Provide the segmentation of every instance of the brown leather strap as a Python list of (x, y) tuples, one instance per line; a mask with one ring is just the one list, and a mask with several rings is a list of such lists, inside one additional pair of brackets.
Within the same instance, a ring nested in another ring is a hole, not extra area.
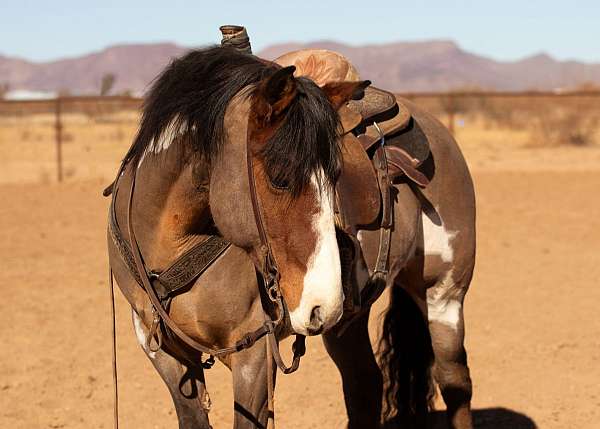
[(275, 429), (274, 398), (275, 381), (275, 377), (273, 365), (274, 360), (272, 350), (270, 342), (276, 339), (268, 335), (266, 338), (267, 346), (266, 344), (267, 382), (267, 425), (267, 429)]
[(361, 309), (347, 319), (343, 321), (337, 331), (337, 335), (340, 337), (359, 315), (364, 314), (381, 294), (385, 288), (387, 283), (389, 259), (389, 254), (391, 242), (391, 236), (393, 224), (393, 208), (391, 192), (391, 182), (389, 177), (387, 153), (386, 154), (385, 136), (376, 122), (374, 122), (373, 127), (379, 134), (378, 145), (375, 151), (373, 159), (373, 165), (376, 171), (377, 181), (381, 196), (381, 213), (379, 246), (377, 257), (373, 271), (365, 287), (360, 294), (360, 301)]
[[(156, 291), (162, 301), (169, 296), (173, 296), (179, 292), (197, 278), (225, 252), (231, 244), (219, 236), (209, 236), (206, 240), (196, 245), (176, 259), (169, 267), (160, 273), (152, 272), (151, 278)], [(114, 244), (126, 265), (138, 284), (143, 287), (142, 281), (137, 269), (131, 249), (120, 230), (116, 220), (116, 212), (111, 204), (109, 220), (109, 233)]]
[(267, 323), (273, 323), (273, 330), (268, 334), (272, 337), (269, 342), (271, 346), (272, 355), (279, 369), (285, 374), (293, 373), (298, 369), (301, 357), (305, 354), (304, 336), (297, 334), (292, 347), (294, 356), (292, 364), (288, 367), (283, 361), (280, 354), (278, 342), (275, 336), (275, 329), (283, 320), (285, 312), (285, 308), (279, 285), (280, 274), (279, 274), (276, 262), (269, 244), (268, 238), (261, 214), (261, 210), (256, 188), (253, 158), (250, 147), (250, 139), (249, 136), (246, 151), (247, 157), (247, 169), (250, 194), (255, 221), (261, 243), (260, 249), (262, 254), (263, 264), (261, 275), (264, 281), (267, 294), (272, 302), (276, 304), (278, 313), (275, 320)]
[(113, 388), (113, 429), (119, 429), (119, 407), (118, 384), (117, 355), (116, 321), (114, 292), (113, 277), (112, 269), (109, 266), (109, 294), (110, 302), (111, 324), (111, 329), (112, 339), (111, 343), (112, 349), (112, 366)]
[(293, 358), (292, 362), (290, 366), (286, 366), (280, 354), (279, 349), (278, 342), (274, 335), (275, 334), (271, 334), (273, 341), (270, 341), (274, 359), (279, 369), (285, 374), (289, 374), (295, 372), (299, 367), (301, 357), (305, 354), (306, 350), (305, 341), (305, 336), (303, 335), (297, 334), (293, 344), (292, 345), (293, 354)]
[(190, 249), (179, 257), (174, 263), (165, 270), (158, 274), (156, 280), (165, 290), (167, 295), (172, 294), (187, 286), (196, 279), (232, 245), (226, 240), (219, 236), (209, 236), (206, 240)]
[(381, 275), (386, 281), (388, 272), (389, 252), (391, 240), (391, 229), (393, 225), (393, 207), (391, 197), (391, 184), (388, 174), (388, 162), (386, 157), (385, 144), (385, 136), (379, 129), (377, 123), (373, 124), (380, 133), (380, 144), (375, 153), (374, 160), (374, 164), (377, 172), (377, 176), (382, 199), (382, 214), (380, 230), (380, 240), (378, 254), (374, 270), (373, 275)]
[(152, 286), (149, 275), (146, 271), (145, 266), (133, 227), (132, 221), (133, 199), (135, 188), (136, 169), (132, 168), (132, 178), (128, 201), (127, 212), (127, 224), (131, 248), (137, 272), (142, 282), (142, 285), (148, 296), (154, 309), (159, 315), (162, 320), (174, 334), (191, 348), (201, 353), (205, 353), (217, 357), (226, 355), (237, 351), (236, 347), (231, 347), (220, 349), (215, 349), (202, 345), (193, 339), (180, 329), (178, 325), (171, 319), (169, 315), (163, 307), (157, 295)]
[[(250, 195), (255, 222), (258, 232), (261, 245), (260, 249), (262, 262), (263, 264), (261, 272), (266, 281), (267, 280), (275, 280), (278, 284), (279, 276), (276, 263), (269, 245), (268, 239), (264, 223), (262, 219), (260, 205), (256, 189), (256, 185), (253, 166), (253, 158), (250, 147), (249, 148), (247, 143), (246, 153), (247, 169)], [(269, 287), (269, 281), (267, 281), (267, 286)], [(270, 276), (274, 276), (275, 278), (271, 279)]]
[(412, 158), (403, 149), (393, 146), (389, 146), (385, 147), (388, 166), (390, 170), (390, 176), (393, 177), (403, 174), (405, 175), (420, 187), (427, 187), (430, 181), (424, 174), (414, 166), (419, 162)]

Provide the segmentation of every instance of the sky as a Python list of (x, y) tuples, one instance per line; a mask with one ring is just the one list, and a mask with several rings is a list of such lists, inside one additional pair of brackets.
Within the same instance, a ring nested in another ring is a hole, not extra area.
[(218, 43), (220, 39), (219, 25), (234, 24), (247, 26), (255, 53), (269, 44), (294, 41), (336, 40), (353, 45), (373, 44), (390, 42), (440, 39), (456, 41), (463, 49), (499, 60), (514, 60), (544, 52), (560, 60), (571, 59), (600, 63), (600, 0), (534, 0), (470, 1), (434, 0), (430, 1), (370, 0), (296, 0), (292, 2), (265, 0), (190, 1), (178, 0), (108, 0), (102, 1), (70, 0), (0, 0), (0, 55), (15, 56), (36, 61), (44, 61), (80, 55), (120, 43), (141, 43), (171, 41), (186, 46), (199, 46)]

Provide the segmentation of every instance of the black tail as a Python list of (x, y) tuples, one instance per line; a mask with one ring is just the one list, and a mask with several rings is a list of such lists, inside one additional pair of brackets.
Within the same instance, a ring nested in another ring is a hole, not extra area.
[(426, 320), (414, 301), (402, 287), (396, 286), (392, 290), (391, 303), (384, 321), (383, 334), (379, 349), (380, 358), (386, 382), (384, 400), (384, 419), (395, 426), (399, 424), (403, 428), (420, 428), (425, 427), (427, 414), (434, 397), (434, 385), (431, 375), (431, 366), (433, 362), (433, 353), (430, 336)]

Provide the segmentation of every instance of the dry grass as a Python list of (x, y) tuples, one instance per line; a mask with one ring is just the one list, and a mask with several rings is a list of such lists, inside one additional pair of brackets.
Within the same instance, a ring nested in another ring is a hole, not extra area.
[[(109, 181), (115, 173), (120, 159), (129, 147), (137, 129), (138, 111), (125, 111), (106, 116), (90, 116), (82, 114), (64, 114), (63, 119), (63, 172), (66, 180), (99, 178)], [(37, 114), (21, 118), (11, 117), (0, 117), (0, 144), (5, 162), (0, 174), (0, 182), (5, 183), (30, 182), (46, 182), (56, 180), (56, 154), (54, 114)]]
[(519, 97), (490, 97), (474, 94), (468, 97), (451, 98), (447, 97), (434, 97), (420, 98), (415, 100), (447, 123), (450, 112), (454, 112), (455, 118), (459, 125), (464, 122), (498, 133), (502, 134), (509, 140), (522, 137), (523, 131), (529, 135), (525, 144), (540, 147), (555, 147), (564, 145), (579, 146), (592, 146), (600, 143), (600, 105), (598, 97), (592, 96), (555, 97), (551, 96)]
[[(428, 97), (414, 100), (448, 124), (448, 109), (454, 109), (455, 135), (473, 168), (489, 168), (500, 163), (512, 165), (517, 168), (523, 163), (522, 150), (538, 149), (538, 156), (526, 159), (540, 159), (540, 165), (567, 157), (570, 165), (586, 165), (597, 163), (600, 144), (600, 108), (597, 97), (489, 97), (475, 95), (458, 99), (450, 103), (448, 97)], [(96, 179), (111, 181), (121, 158), (129, 146), (136, 132), (139, 116), (138, 110), (132, 104), (71, 102), (62, 114), (63, 130), (63, 173), (65, 181)], [(53, 105), (50, 101), (47, 105), (24, 105), (7, 109), (5, 104), (0, 110), (0, 146), (4, 160), (0, 175), (0, 183), (40, 182), (45, 183), (55, 181), (57, 176), (55, 136), (55, 119)], [(592, 151), (584, 156), (576, 152), (561, 150), (568, 146), (589, 147)]]

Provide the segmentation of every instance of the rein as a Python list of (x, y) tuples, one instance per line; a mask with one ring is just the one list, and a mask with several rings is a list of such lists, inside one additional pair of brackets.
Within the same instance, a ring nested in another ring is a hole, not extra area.
[[(152, 305), (153, 320), (148, 339), (148, 344), (156, 333), (160, 339), (158, 328), (161, 323), (179, 339), (200, 354), (199, 361), (202, 367), (208, 369), (213, 365), (215, 360), (251, 347), (263, 336), (267, 336), (268, 405), (271, 427), (274, 427), (273, 410), (274, 380), (272, 362), (285, 374), (293, 373), (299, 368), (300, 360), (305, 353), (305, 337), (298, 334), (292, 346), (293, 358), (291, 365), (287, 366), (282, 359), (276, 334), (285, 317), (285, 306), (279, 285), (280, 275), (268, 239), (262, 218), (257, 194), (251, 153), (247, 148), (247, 166), (253, 212), (261, 244), (259, 257), (263, 260), (260, 272), (264, 289), (271, 302), (276, 306), (276, 319), (268, 318), (260, 328), (246, 334), (232, 346), (216, 349), (201, 344), (182, 331), (171, 318), (163, 303), (170, 298), (169, 293), (176, 292), (194, 280), (209, 266), (216, 261), (229, 246), (221, 237), (212, 236), (181, 256), (168, 268), (161, 273), (157, 273), (148, 269), (145, 264), (137, 241), (132, 222), (133, 201), (136, 182), (137, 168), (132, 168), (132, 175), (127, 204), (127, 231), (129, 235), (130, 247), (125, 241), (116, 221), (115, 205), (119, 182), (129, 161), (127, 156), (119, 168), (115, 182), (104, 193), (105, 197), (112, 192), (110, 211), (109, 231), (115, 245), (136, 281), (145, 291)], [(114, 397), (114, 428), (118, 429), (118, 395), (116, 349), (116, 335), (112, 270), (109, 266), (109, 280), (112, 318), (113, 322), (112, 328)], [(194, 266), (193, 259), (199, 255), (209, 255), (207, 261), (191, 270), (187, 267)], [(210, 357), (203, 363), (201, 354), (206, 354)], [(219, 247), (219, 243), (215, 246), (214, 239), (225, 243)], [(163, 345), (158, 339), (158, 349)], [(169, 281), (160, 281), (165, 276)], [(172, 271), (179, 275), (171, 276)], [(173, 279), (180, 280), (178, 284)], [(208, 248), (212, 244), (214, 249)]]
[(254, 342), (272, 330), (274, 326), (267, 323), (257, 330), (245, 336), (233, 346), (219, 349), (214, 349), (201, 344), (193, 339), (180, 329), (178, 325), (171, 319), (168, 313), (164, 308), (152, 284), (151, 277), (153, 273), (149, 272), (144, 264), (140, 249), (135, 235), (132, 223), (132, 213), (133, 199), (135, 188), (136, 169), (134, 169), (132, 179), (129, 195), (127, 210), (127, 224), (133, 256), (139, 277), (152, 305), (152, 309), (156, 319), (161, 320), (176, 336), (193, 349), (201, 353), (209, 354), (212, 358), (225, 356), (251, 346), (255, 343)]

